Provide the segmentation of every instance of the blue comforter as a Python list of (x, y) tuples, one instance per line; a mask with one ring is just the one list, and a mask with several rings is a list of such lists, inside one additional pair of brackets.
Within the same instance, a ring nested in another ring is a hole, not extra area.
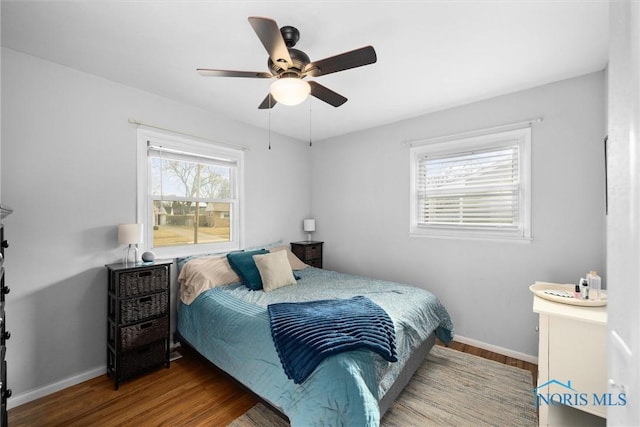
[[(300, 278), (297, 285), (277, 289), (271, 292), (251, 291), (240, 283), (216, 288), (203, 292), (191, 305), (179, 304), (177, 329), (184, 339), (212, 362), (286, 414), (294, 426), (378, 426), (380, 421), (378, 402), (391, 386), (404, 366), (411, 352), (416, 348), (433, 332), (446, 343), (453, 338), (453, 328), (447, 311), (434, 295), (423, 289), (399, 284), (313, 268), (295, 271)], [(353, 297), (364, 294), (385, 310), (394, 322), (398, 362), (390, 363), (376, 353), (365, 350), (355, 350), (330, 356), (323, 360), (303, 384), (295, 384), (284, 372), (271, 336), (267, 306), (272, 303), (312, 301), (316, 300)]]

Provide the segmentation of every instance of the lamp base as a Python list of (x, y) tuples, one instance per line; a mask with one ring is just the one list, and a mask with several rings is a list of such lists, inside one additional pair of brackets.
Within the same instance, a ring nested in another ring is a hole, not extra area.
[(122, 263), (126, 266), (133, 266), (137, 264), (138, 256), (138, 249), (137, 245), (129, 244), (127, 248), (125, 249)]

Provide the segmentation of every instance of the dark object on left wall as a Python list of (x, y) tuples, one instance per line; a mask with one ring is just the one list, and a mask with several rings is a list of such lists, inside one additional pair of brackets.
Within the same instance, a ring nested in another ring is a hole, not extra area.
[[(6, 351), (6, 342), (11, 336), (10, 332), (6, 330), (5, 296), (11, 291), (5, 284), (5, 270), (4, 266), (5, 250), (10, 246), (4, 236), (4, 225), (0, 223), (0, 315), (0, 408), (0, 427), (5, 427), (8, 425), (7, 410), (7, 400), (12, 395), (12, 391), (7, 386), (7, 364), (5, 359)], [(2, 212), (3, 219), (13, 211), (0, 204)]]

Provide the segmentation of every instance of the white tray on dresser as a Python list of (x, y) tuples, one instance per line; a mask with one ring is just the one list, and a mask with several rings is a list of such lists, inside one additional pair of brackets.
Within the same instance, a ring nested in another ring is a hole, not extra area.
[[(606, 292), (601, 290), (600, 293), (601, 298), (598, 300), (585, 300), (574, 298), (575, 285), (571, 284), (562, 284), (543, 282), (536, 282), (528, 288), (535, 294), (535, 295), (548, 300), (561, 303), (580, 306), (589, 306), (594, 307), (599, 306), (603, 306), (607, 304), (607, 296)], [(567, 296), (559, 296), (563, 294)]]

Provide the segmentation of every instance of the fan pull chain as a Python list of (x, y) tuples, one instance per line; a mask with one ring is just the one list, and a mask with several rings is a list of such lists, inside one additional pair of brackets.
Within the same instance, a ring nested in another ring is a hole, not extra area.
[(309, 97), (309, 145), (311, 148), (312, 144), (312, 118), (311, 101), (311, 97)]
[(271, 150), (271, 108), (272, 110), (271, 103), (271, 95), (270, 93), (268, 97), (269, 101), (268, 120), (269, 135), (268, 138), (268, 149)]

